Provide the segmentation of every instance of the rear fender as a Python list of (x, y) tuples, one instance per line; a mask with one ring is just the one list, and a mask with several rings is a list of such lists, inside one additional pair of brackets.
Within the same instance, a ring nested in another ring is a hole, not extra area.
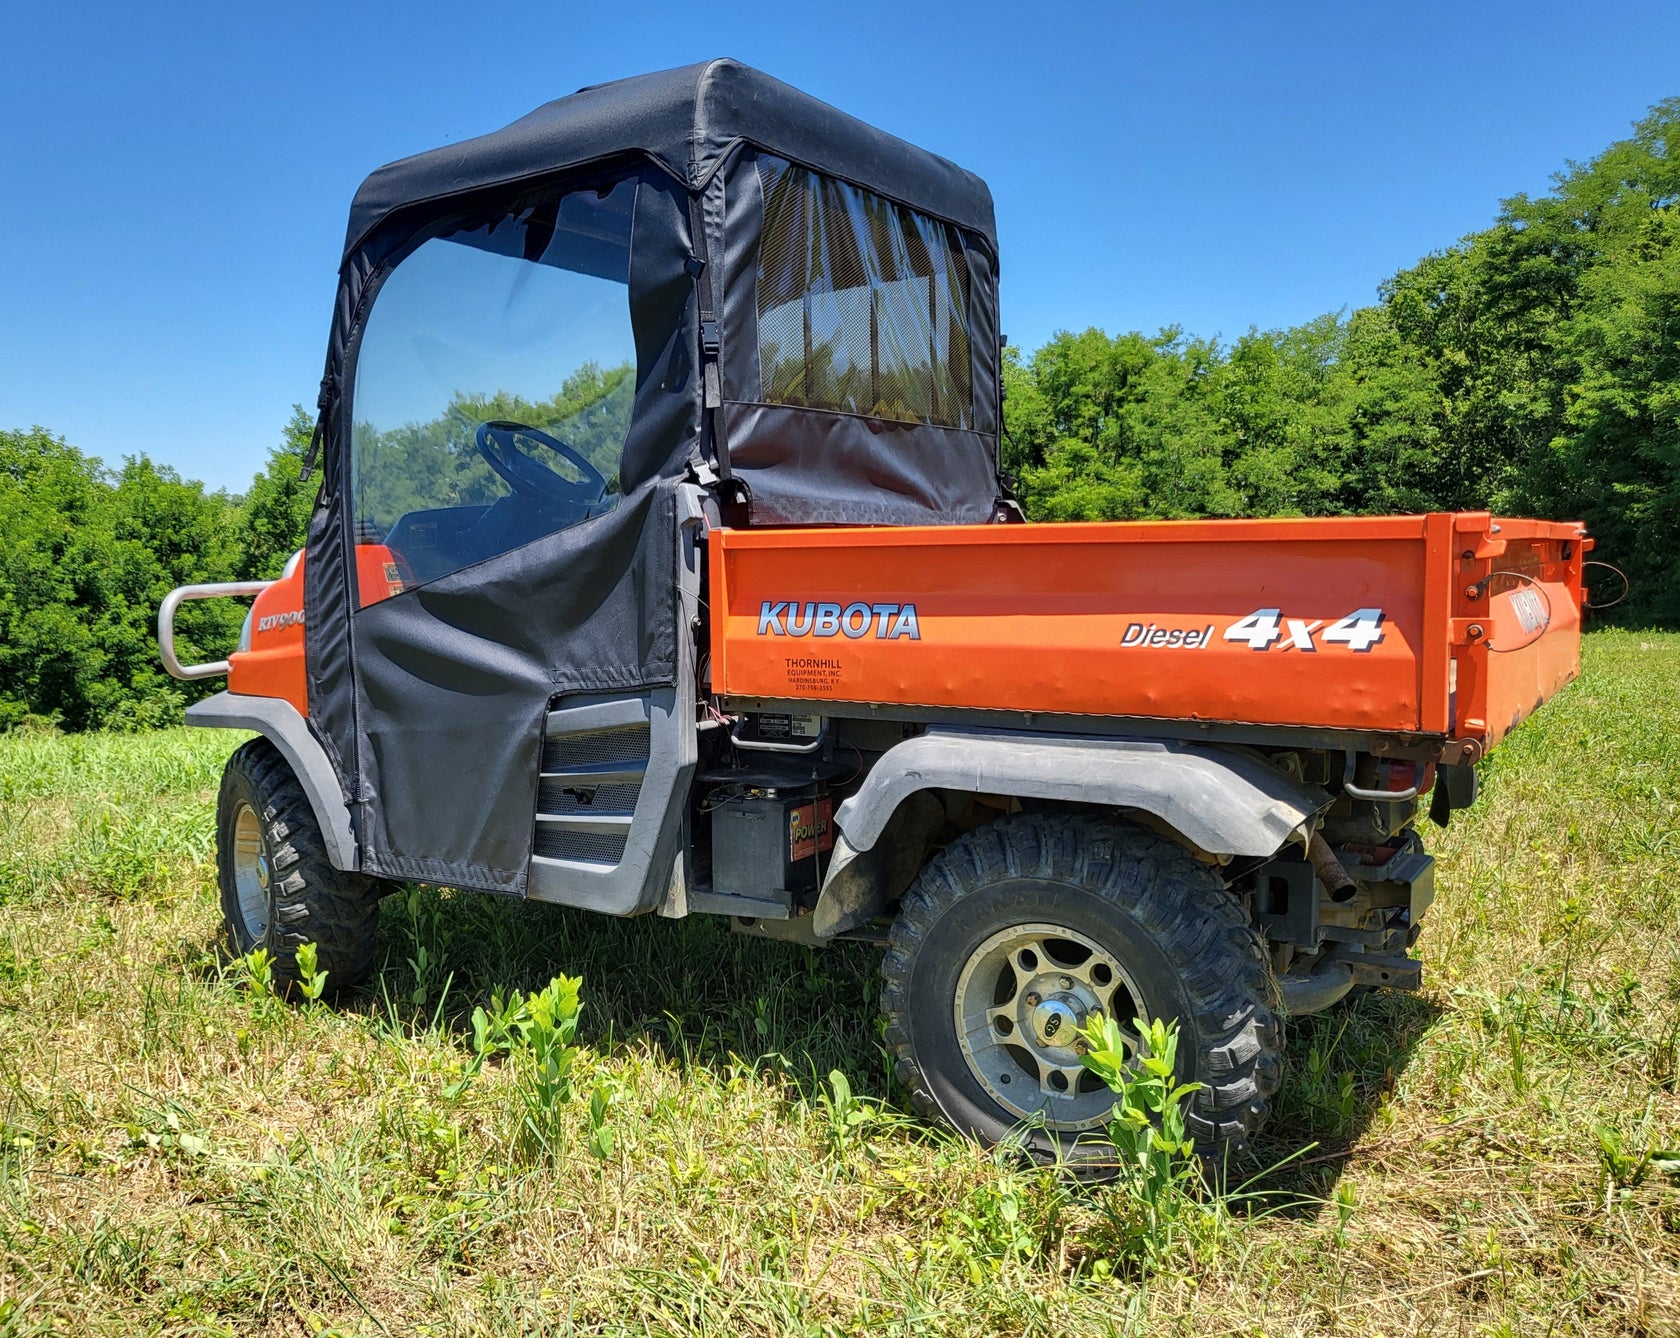
[(814, 933), (827, 938), (868, 921), (907, 886), (936, 821), (924, 792), (941, 791), (1107, 807), (1149, 814), (1197, 851), (1223, 859), (1274, 855), (1332, 800), (1329, 793), (1286, 776), (1257, 754), (1233, 748), (1144, 739), (1059, 736), (997, 730), (932, 729), (887, 751), (871, 771), (862, 788), (836, 810), (837, 841), (814, 917)]
[(348, 872), (357, 869), (357, 844), (339, 782), (326, 754), (309, 729), (307, 721), (290, 702), (280, 698), (220, 692), (187, 708), (185, 721), (192, 726), (255, 730), (271, 742), (287, 761), (302, 786), (317, 820), (332, 866)]

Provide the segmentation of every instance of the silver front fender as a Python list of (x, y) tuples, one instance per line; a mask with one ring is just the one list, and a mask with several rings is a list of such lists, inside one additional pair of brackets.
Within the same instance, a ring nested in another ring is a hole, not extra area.
[(349, 872), (358, 868), (357, 843), (339, 780), (324, 750), (309, 729), (308, 721), (287, 700), (222, 692), (187, 707), (186, 722), (192, 726), (249, 729), (260, 733), (281, 752), (305, 791), (321, 831), (332, 867)]

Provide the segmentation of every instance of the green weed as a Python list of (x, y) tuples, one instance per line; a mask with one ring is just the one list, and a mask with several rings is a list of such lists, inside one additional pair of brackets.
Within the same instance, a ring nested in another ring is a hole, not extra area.
[(830, 1072), (826, 1087), (818, 1091), (817, 1101), (826, 1118), (829, 1146), (835, 1156), (843, 1159), (877, 1112), (875, 1107), (855, 1095), (845, 1074), (837, 1069)]
[(992, 1176), (976, 1185), (943, 1215), (932, 1252), (958, 1264), (971, 1286), (984, 1286), (992, 1279), (1019, 1273), (1044, 1258), (1060, 1239), (1063, 1214), (1071, 1200), (1065, 1187), (1056, 1183), (1052, 1173), (1022, 1174), (1014, 1151), (1007, 1149), (992, 1162)]
[(329, 972), (318, 969), (318, 949), (315, 943), (307, 942), (298, 946), (295, 953), (299, 992), (306, 1001), (314, 1003), (319, 1001), (325, 989)]
[(273, 957), (266, 948), (256, 946), (230, 963), (247, 997), (255, 1001), (265, 1000), (273, 995), (274, 984)]
[(602, 1081), (596, 1085), (591, 1094), (588, 1109), (589, 1132), (587, 1145), (594, 1155), (604, 1160), (612, 1157), (616, 1141), (616, 1137), (608, 1116), (619, 1094), (618, 1089), (611, 1081)]
[(1223, 1205), (1203, 1193), (1203, 1165), (1185, 1128), (1188, 1102), (1200, 1083), (1181, 1083), (1177, 1077), (1178, 1028), (1174, 1022), (1132, 1020), (1139, 1040), (1129, 1047), (1120, 1024), (1105, 1014), (1094, 1014), (1079, 1034), (1088, 1048), (1081, 1062), (1108, 1085), (1117, 1099), (1106, 1130), (1115, 1150), (1116, 1184), (1101, 1199), (1111, 1227), (1110, 1252), (1154, 1268), (1175, 1253), (1190, 1234), (1203, 1239), (1223, 1221)]

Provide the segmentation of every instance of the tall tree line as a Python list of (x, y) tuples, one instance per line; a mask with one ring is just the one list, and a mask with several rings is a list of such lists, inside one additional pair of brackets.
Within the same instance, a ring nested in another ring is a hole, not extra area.
[[(176, 585), (274, 576), (300, 543), (315, 489), (298, 481), (313, 423), (298, 409), (260, 475), (241, 499), (212, 491), (144, 458), (131, 459), (114, 471), (43, 429), (0, 432), (0, 729), (36, 716), (69, 728), (146, 726), (175, 722), (184, 703), (220, 684), (186, 685), (167, 678), (158, 660), (155, 638), (157, 605)], [(214, 600), (185, 604), (177, 620), (178, 648), (188, 661), (221, 659), (236, 641), (244, 611), (231, 600)]]
[[(1005, 366), (1005, 456), (1031, 518), (1066, 520), (1209, 516), (1364, 514), (1431, 509), (1481, 509), (1588, 521), (1602, 556), (1626, 570), (1632, 587), (1624, 618), (1680, 623), (1680, 98), (1654, 107), (1630, 138), (1559, 174), (1550, 195), (1506, 200), (1492, 226), (1390, 278), (1375, 305), (1279, 331), (1251, 331), (1228, 346), (1171, 329), (1156, 334), (1061, 333), (1028, 358), (1011, 351)], [(1605, 600), (1621, 593), (1621, 581), (1595, 570)]]
[[(1493, 225), (1391, 277), (1374, 305), (1277, 331), (1253, 330), (1229, 344), (1170, 329), (1153, 334), (1060, 333), (1031, 355), (1007, 352), (1004, 457), (1030, 518), (1041, 520), (1352, 514), (1471, 508), (1587, 521), (1605, 558), (1628, 572), (1633, 593), (1615, 614), (1624, 621), (1680, 625), (1680, 99), (1656, 105), (1628, 139), (1560, 173), (1547, 196), (1506, 200)], [(298, 410), (246, 495), (215, 493), (141, 457), (112, 470), (45, 430), (0, 432), (0, 728), (40, 716), (70, 728), (142, 726), (170, 720), (198, 689), (166, 679), (155, 658), (155, 611), (176, 584), (272, 576), (300, 544), (315, 486), (298, 481), (312, 423)], [(230, 600), (187, 605), (177, 622), (184, 655), (217, 659), (235, 640), (242, 613)], [(1594, 573), (1601, 598), (1620, 593), (1618, 580)]]

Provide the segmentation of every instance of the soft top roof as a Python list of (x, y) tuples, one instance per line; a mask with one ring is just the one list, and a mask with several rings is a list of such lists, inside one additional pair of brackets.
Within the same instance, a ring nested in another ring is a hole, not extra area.
[(977, 233), (996, 254), (995, 222), (990, 192), (982, 179), (944, 159), (870, 126), (782, 82), (733, 60), (716, 60), (590, 87), (544, 105), (501, 130), (394, 162), (375, 171), (363, 182), (352, 203), (345, 252), (347, 257), (384, 219), (411, 206), (629, 153), (647, 154), (692, 187), (701, 184), (734, 143), (742, 140), (872, 190)]

